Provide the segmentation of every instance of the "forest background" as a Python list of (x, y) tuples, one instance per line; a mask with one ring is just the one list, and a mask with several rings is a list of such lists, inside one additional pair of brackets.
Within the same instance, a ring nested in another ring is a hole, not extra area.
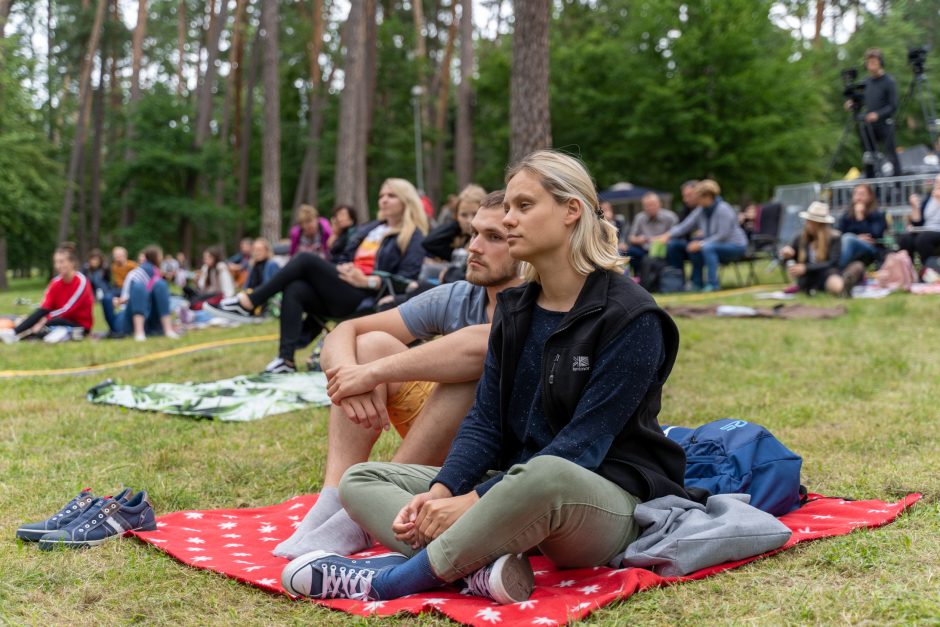
[[(327, 215), (336, 203), (352, 203), (363, 218), (373, 213), (378, 186), (387, 177), (418, 179), (435, 207), (472, 180), (489, 189), (500, 187), (506, 163), (530, 149), (550, 145), (583, 157), (601, 189), (621, 181), (672, 192), (687, 178), (717, 178), (732, 203), (769, 199), (775, 185), (822, 179), (845, 125), (840, 70), (860, 66), (865, 48), (881, 47), (904, 100), (913, 76), (906, 62), (908, 48), (928, 45), (927, 84), (939, 96), (940, 0), (319, 0), (0, 0), (0, 290), (9, 277), (46, 267), (56, 241), (75, 240), (81, 251), (120, 244), (134, 251), (151, 242), (192, 257), (205, 245), (221, 242), (229, 251), (241, 235), (284, 236), (299, 203), (312, 203)], [(928, 143), (918, 103), (907, 102), (898, 121), (900, 146)], [(834, 166), (839, 174), (859, 161), (858, 139), (852, 133)]]

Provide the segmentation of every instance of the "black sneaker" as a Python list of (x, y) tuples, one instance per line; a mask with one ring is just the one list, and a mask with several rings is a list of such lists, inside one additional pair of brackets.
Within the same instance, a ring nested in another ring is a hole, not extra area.
[(243, 307), (240, 302), (238, 296), (222, 299), (217, 305), (205, 303), (202, 308), (212, 315), (218, 317), (238, 322), (244, 322), (254, 318), (252, 311)]
[(16, 532), (16, 537), (27, 542), (37, 542), (45, 534), (63, 528), (80, 516), (94, 501), (96, 497), (92, 494), (90, 487), (82, 490), (79, 494), (66, 504), (55, 514), (43, 521), (25, 524), (19, 527)]
[(136, 530), (153, 531), (157, 529), (154, 510), (145, 492), (141, 491), (129, 499), (107, 497), (96, 499), (82, 514), (66, 527), (43, 535), (39, 541), (39, 548), (43, 550), (51, 550), (57, 547), (78, 548), (97, 546), (111, 539), (121, 537), (127, 532)]
[(365, 601), (375, 600), (372, 591), (372, 579), (378, 571), (403, 563), (409, 558), (399, 553), (389, 553), (367, 558), (355, 559), (321, 551), (315, 551), (300, 556), (290, 562), (282, 571), (281, 584), (290, 595), (320, 598), (341, 598)]
[(270, 374), (275, 374), (296, 373), (297, 371), (296, 365), (289, 362), (279, 357), (277, 357), (268, 364), (263, 372)]
[(489, 565), (478, 570), (464, 579), (466, 586), (464, 592), (475, 595), (489, 598), (502, 604), (518, 603), (527, 600), (531, 596), (534, 586), (534, 574), (527, 556), (509, 554), (501, 557)]

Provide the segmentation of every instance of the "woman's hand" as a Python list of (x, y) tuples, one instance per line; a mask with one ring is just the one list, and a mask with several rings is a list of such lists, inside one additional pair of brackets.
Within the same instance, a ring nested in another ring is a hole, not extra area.
[(802, 276), (806, 274), (806, 265), (797, 263), (787, 268), (788, 275), (792, 278), (797, 278)]
[(452, 494), (448, 488), (442, 484), (436, 482), (428, 492), (415, 495), (409, 503), (404, 506), (394, 520), (391, 527), (396, 539), (416, 549), (422, 546), (415, 521), (424, 505), (432, 500), (450, 498)]
[(701, 251), (703, 247), (703, 243), (699, 240), (691, 241), (687, 246), (687, 252), (692, 253), (696, 253)]
[(340, 278), (354, 287), (365, 288), (369, 288), (369, 277), (352, 263), (344, 263), (337, 266), (337, 270)]
[(790, 245), (782, 247), (779, 251), (779, 257), (784, 260), (791, 259), (795, 257), (795, 251)]
[(859, 240), (869, 244), (873, 244), (876, 242), (875, 241), (871, 234), (864, 233), (857, 236)]
[(419, 540), (425, 546), (449, 528), (474, 504), (479, 501), (479, 497), (475, 491), (471, 491), (466, 494), (459, 496), (447, 498), (442, 498), (425, 502), (415, 521)]

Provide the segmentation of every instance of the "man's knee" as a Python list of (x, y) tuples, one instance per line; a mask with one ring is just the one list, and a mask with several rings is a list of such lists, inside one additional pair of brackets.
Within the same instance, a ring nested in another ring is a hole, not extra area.
[(356, 340), (356, 350), (357, 358), (360, 363), (370, 362), (391, 355), (407, 350), (407, 346), (391, 335), (387, 333), (379, 331), (373, 331), (359, 335)]

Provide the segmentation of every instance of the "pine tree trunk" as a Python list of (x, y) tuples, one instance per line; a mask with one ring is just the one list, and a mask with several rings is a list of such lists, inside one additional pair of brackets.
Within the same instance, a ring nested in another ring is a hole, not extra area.
[[(237, 41), (233, 40), (233, 46), (235, 50), (235, 64), (232, 70), (233, 74), (234, 108), (233, 121), (234, 119), (233, 139), (236, 152), (241, 148), (241, 129), (243, 86), (243, 68), (245, 56), (245, 39), (248, 23), (247, 3), (246, 2), (239, 20), (236, 10), (237, 17), (235, 26)], [(237, 163), (233, 170), (237, 172)]]
[[(239, 90), (236, 90), (236, 79), (241, 61), (244, 35), (243, 25), (247, 0), (237, 0), (235, 19), (233, 27), (232, 42), (229, 52), (229, 62), (230, 68), (225, 91), (220, 137), (224, 146), (226, 155), (230, 154), (231, 146), (231, 128), (238, 129), (238, 117), (233, 117), (236, 122), (232, 123), (233, 111), (240, 97)], [(215, 184), (215, 204), (221, 207), (224, 203), (224, 184), (226, 175), (220, 172)]]
[(281, 230), (280, 144), (280, 111), (278, 69), (278, 13), (277, 0), (262, 0), (261, 17), (261, 26), (264, 31), (263, 54), (264, 118), (262, 178), (262, 221), (261, 235), (272, 242), (280, 240)]
[[(308, 57), (310, 69), (309, 73), (310, 89), (308, 102), (309, 106), (307, 144), (299, 178), (295, 192), (292, 206), (295, 212), (299, 205), (306, 203), (316, 206), (318, 195), (319, 157), (319, 144), (322, 127), (322, 69), (318, 58), (322, 51), (323, 29), (324, 29), (322, 0), (313, 0), (312, 15), (313, 27), (310, 40), (307, 45)], [(296, 214), (292, 217), (296, 221)]]
[(451, 80), (450, 72), (457, 31), (456, 2), (453, 2), (451, 8), (451, 22), (448, 28), (448, 37), (445, 47), (444, 55), (440, 65), (437, 78), (435, 82), (437, 89), (434, 117), (434, 143), (432, 159), (428, 178), (427, 193), (433, 207), (439, 207), (442, 195), (443, 176), (448, 108)]
[[(422, 1), (416, 1), (411, 3), (415, 34), (415, 58), (417, 66), (417, 84), (422, 90), (420, 94), (415, 95), (419, 111), (421, 128), (426, 130), (430, 128), (428, 111), (429, 107), (431, 90), (428, 81), (428, 70), (429, 60), (427, 48), (427, 43), (424, 32), (425, 22)], [(424, 134), (420, 146), (421, 150), (420, 161), (423, 173), (429, 173), (429, 168), (431, 154), (428, 143)], [(418, 180), (414, 183), (422, 193), (425, 185), (423, 181)], [(419, 155), (415, 155), (417, 163)]]
[[(124, 160), (126, 164), (132, 163), (136, 158), (134, 147), (136, 140), (134, 132), (134, 118), (141, 94), (140, 85), (140, 74), (142, 62), (142, 47), (144, 38), (146, 34), (147, 16), (147, 0), (138, 0), (138, 14), (137, 23), (133, 34), (132, 53), (132, 70), (130, 90), (130, 98), (127, 113), (126, 145)], [(129, 227), (131, 222), (131, 214), (129, 204), (129, 197), (133, 188), (133, 181), (130, 181), (124, 191), (122, 198), (120, 225), (122, 229)]]
[(365, 60), (363, 92), (361, 95), (362, 103), (359, 122), (359, 157), (357, 164), (356, 180), (361, 181), (357, 190), (359, 197), (355, 206), (363, 206), (367, 215), (369, 211), (368, 188), (368, 149), (374, 116), (375, 96), (377, 80), (377, 4), (376, 0), (365, 0)]
[[(110, 121), (118, 119), (123, 102), (123, 98), (120, 81), (118, 79), (118, 59), (123, 54), (122, 47), (115, 42), (113, 38), (104, 46), (108, 53), (108, 112), (106, 116), (108, 123), (107, 142), (105, 146), (105, 155), (111, 160), (117, 153), (115, 147), (120, 130), (118, 125)], [(124, 27), (118, 8), (118, 0), (110, 0), (111, 6), (110, 17), (111, 29)]]
[(78, 114), (67, 174), (66, 186), (57, 235), (57, 242), (66, 241), (71, 231), (71, 222), (75, 191), (78, 180), (78, 172), (83, 150), (87, 115), (87, 105), (90, 101), (90, 83), (93, 58), (99, 46), (102, 27), (107, 0), (99, 0), (88, 44), (82, 63), (79, 87), (79, 105)]
[(178, 56), (177, 63), (177, 95), (182, 96), (185, 84), (184, 79), (184, 57), (187, 28), (186, 0), (180, 0), (178, 11), (177, 38), (177, 52)]
[(510, 95), (510, 153), (512, 162), (518, 160), (535, 150), (552, 147), (549, 90), (549, 39), (550, 5), (549, 0), (514, 0), (515, 15), (512, 51)]
[[(12, 8), (13, 0), (0, 0), (0, 40), (5, 39), (5, 28)], [(4, 282), (5, 280), (5, 273), (4, 275)]]
[(257, 83), (261, 60), (261, 29), (257, 29), (248, 63), (248, 78), (245, 92), (245, 103), (242, 117), (240, 123), (241, 142), (239, 154), (237, 182), (237, 204), (240, 210), (244, 210), (247, 206), (247, 200), (251, 136), (254, 105), (254, 91)]
[(89, 249), (99, 247), (99, 241), (102, 203), (101, 188), (102, 136), (104, 129), (105, 105), (105, 59), (103, 53), (101, 59), (98, 89), (95, 94), (94, 111), (94, 134), (91, 155), (91, 206), (88, 237), (80, 249), (81, 259), (85, 258)]
[(825, 8), (825, 0), (816, 0), (815, 19), (815, 27), (813, 40), (813, 44), (817, 46), (821, 45), (821, 37)]
[[(219, 54), (219, 45), (220, 37), (226, 21), (228, 4), (228, 0), (221, 0), (218, 14), (213, 13), (210, 18), (206, 46), (206, 70), (197, 89), (196, 136), (196, 147), (201, 147), (210, 134), (210, 125), (212, 117), (212, 93), (218, 71), (216, 64)], [(263, 1), (263, 6), (268, 3)]]
[(457, 111), (455, 145), (455, 169), (458, 187), (461, 190), (472, 182), (473, 176), (472, 108), (472, 79), (474, 58), (472, 10), (473, 0), (461, 0), (462, 11), (460, 25), (460, 83), (457, 96)]
[(346, 54), (344, 70), (344, 86), (341, 97), (335, 168), (335, 204), (348, 204), (355, 207), (360, 223), (368, 219), (366, 180), (359, 174), (365, 170), (359, 165), (365, 162), (365, 147), (363, 143), (362, 123), (366, 102), (365, 91), (366, 55), (366, 7), (364, 2), (353, 2), (345, 26), (345, 39)]

